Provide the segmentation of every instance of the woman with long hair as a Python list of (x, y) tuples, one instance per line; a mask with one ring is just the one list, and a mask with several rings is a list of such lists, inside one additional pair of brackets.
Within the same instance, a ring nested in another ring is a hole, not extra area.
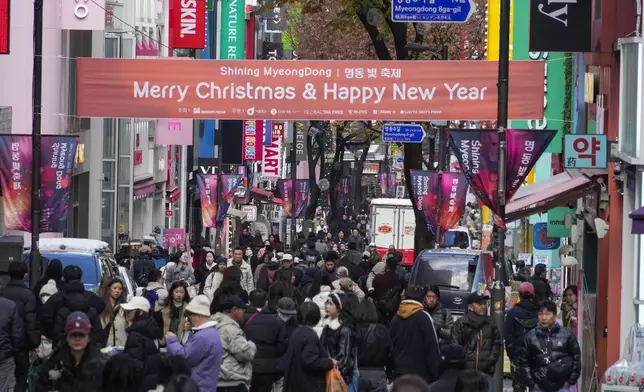
[(225, 299), (231, 296), (238, 296), (246, 303), (248, 303), (248, 293), (242, 288), (241, 283), (242, 272), (239, 268), (232, 266), (227, 268), (223, 274), (222, 281), (218, 288), (214, 293), (210, 309), (212, 315), (223, 310), (222, 305), (224, 303)]
[(294, 273), (291, 271), (285, 271), (282, 273), (277, 275), (278, 279), (277, 281), (282, 283), (284, 288), (284, 297), (292, 298), (298, 308), (304, 301), (304, 298), (301, 292), (297, 288), (294, 284)]
[(328, 352), (331, 357), (337, 361), (339, 370), (347, 385), (351, 387), (350, 391), (357, 386), (357, 380), (355, 375), (357, 368), (357, 352), (355, 328), (355, 323), (348, 297), (342, 293), (331, 293), (325, 304), (326, 317), (323, 321), (323, 328), (320, 340), (322, 344)]
[(167, 332), (171, 332), (175, 334), (180, 342), (182, 341), (185, 331), (184, 327), (185, 323), (185, 318), (184, 313), (186, 306), (190, 300), (187, 283), (183, 281), (177, 281), (172, 284), (170, 288), (168, 297), (156, 303), (154, 311), (159, 314), (159, 324), (162, 328), (163, 332), (161, 343), (163, 345), (167, 344), (165, 340)]
[(102, 297), (105, 303), (105, 309), (100, 316), (101, 324), (105, 332), (107, 346), (124, 346), (127, 338), (127, 334), (126, 330), (128, 326), (124, 310), (119, 306), (127, 301), (126, 294), (123, 283), (120, 279), (110, 279), (104, 286), (102, 292)]

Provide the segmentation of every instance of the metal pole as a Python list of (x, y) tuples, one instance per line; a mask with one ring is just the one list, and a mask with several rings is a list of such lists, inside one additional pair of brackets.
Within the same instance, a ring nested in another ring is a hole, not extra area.
[[(294, 139), (292, 145), (290, 156), (291, 164), (291, 181), (292, 179), (291, 193), (291, 243), (290, 245), (294, 243), (296, 239), (297, 234), (296, 225), (296, 213), (295, 209), (296, 205), (295, 199), (296, 195), (297, 166), (296, 155), (295, 134)], [(295, 132), (295, 126), (293, 123), (293, 132)]]
[[(438, 213), (439, 219), (436, 226), (435, 248), (439, 246), (441, 242), (440, 221), (440, 213), (442, 206), (442, 174), (446, 167), (445, 163), (446, 147), (446, 126), (441, 124), (438, 128), (438, 183), (437, 203), (439, 214)], [(441, 51), (441, 60), (448, 60), (449, 57), (447, 45), (443, 45)]]
[[(500, 11), (500, 32), (498, 78), (498, 101), (497, 124), (499, 131), (499, 160), (498, 193), (499, 202), (498, 214), (501, 219), (505, 220), (506, 189), (505, 185), (506, 177), (506, 132), (508, 121), (508, 93), (510, 14), (510, 0), (501, 0)], [(505, 287), (507, 280), (505, 265), (505, 232), (500, 228), (495, 226), (498, 241), (497, 246), (497, 259), (495, 263), (495, 279), (491, 293), (493, 308), (493, 313), (502, 341), (504, 341), (505, 309)], [(493, 386), (495, 392), (503, 392), (503, 356), (501, 354), (495, 368)]]
[(41, 216), (40, 206), (41, 194), (40, 196), (41, 136), (41, 115), (42, 103), (41, 105), (42, 91), (41, 81), (42, 75), (42, 47), (43, 25), (43, 0), (34, 0), (33, 65), (32, 94), (32, 105), (33, 109), (32, 118), (32, 162), (31, 219), (31, 242), (29, 283), (31, 288), (35, 287), (40, 279), (41, 271), (41, 265), (39, 253), (40, 215)]

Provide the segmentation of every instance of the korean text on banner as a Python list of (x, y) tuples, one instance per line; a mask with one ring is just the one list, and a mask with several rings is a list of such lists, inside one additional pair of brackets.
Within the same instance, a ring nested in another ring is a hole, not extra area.
[(262, 165), (260, 178), (263, 180), (276, 180), (281, 177), (282, 161), (282, 138), (279, 134), (271, 133), (271, 145), (264, 145), (264, 153), (262, 161)]
[(173, 49), (204, 49), (206, 45), (206, 0), (169, 0), (169, 46)]
[(465, 176), (461, 173), (446, 172), (442, 174), (441, 183), (441, 194), (442, 194), (440, 210), (440, 233), (444, 233), (450, 229), (457, 228), (465, 207), (468, 184)]
[(177, 247), (181, 244), (186, 244), (185, 237), (185, 230), (182, 228), (164, 228), (163, 231), (163, 241), (162, 246), (167, 249), (169, 247)]
[[(212, 118), (239, 120), (257, 119), (302, 120), (361, 120), (366, 116), (374, 120), (406, 120), (413, 118), (449, 120), (453, 119), (488, 120), (496, 116), (497, 98), (497, 63), (488, 61), (343, 61), (339, 62), (317, 61), (265, 61), (261, 60), (211, 61), (182, 61), (159, 59), (139, 59), (135, 61), (124, 59), (81, 58), (77, 60), (78, 115), (83, 117)], [(543, 118), (543, 86), (544, 62), (512, 62), (510, 66), (509, 119)]]
[(217, 201), (217, 185), (218, 176), (215, 174), (211, 174), (197, 173), (197, 179), (200, 195), (203, 227), (216, 227), (217, 209), (218, 206)]
[(156, 134), (156, 144), (161, 145), (193, 145), (193, 121), (184, 119), (161, 119), (157, 121)]
[[(65, 232), (67, 228), (68, 206), (71, 195), (71, 184), (77, 144), (77, 138), (73, 136), (42, 135), (41, 164), (41, 213), (40, 226), (42, 232)], [(31, 169), (32, 161), (31, 136), (25, 135), (1, 135), (0, 140), (0, 182), (3, 193), (3, 204), (5, 229), (31, 232), (31, 189), (32, 173)]]
[(306, 216), (306, 212), (308, 204), (310, 191), (309, 192), (310, 184), (308, 179), (296, 179), (295, 202), (295, 218), (303, 218)]
[(243, 151), (243, 159), (246, 161), (261, 161), (263, 156), (263, 138), (264, 126), (262, 120), (244, 120)]
[(234, 193), (239, 186), (243, 184), (243, 176), (237, 175), (222, 174), (221, 177), (222, 184), (220, 204), (218, 210), (217, 221), (223, 221), (227, 213), (231, 203), (233, 201)]
[(278, 182), (278, 189), (280, 190), (282, 198), (282, 206), (284, 213), (286, 217), (292, 217), (293, 208), (292, 191), (293, 181), (290, 179), (279, 179)]
[(417, 209), (423, 213), (426, 225), (430, 233), (435, 234), (438, 220), (438, 207), (437, 203), (438, 179), (438, 174), (435, 172), (416, 170), (411, 170), (412, 194), (412, 199), (415, 204)]

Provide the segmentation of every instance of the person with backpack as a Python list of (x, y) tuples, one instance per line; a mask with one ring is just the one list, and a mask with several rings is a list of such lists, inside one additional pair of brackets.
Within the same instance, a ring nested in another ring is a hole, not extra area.
[(165, 300), (169, 295), (169, 293), (164, 284), (164, 280), (162, 272), (159, 270), (153, 270), (149, 276), (150, 280), (147, 285), (142, 288), (137, 288), (137, 296), (143, 297), (147, 299), (150, 305), (150, 309), (154, 309), (155, 305), (159, 301)]
[(411, 374), (420, 376), (429, 384), (439, 379), (439, 365), (441, 361), (441, 354), (439, 346), (439, 340), (432, 317), (425, 310), (423, 303), (427, 292), (424, 287), (415, 285), (407, 288), (404, 299), (401, 303), (397, 312), (390, 324), (390, 336), (392, 340), (392, 349), (393, 367), (392, 372), (395, 378)]
[(156, 263), (152, 259), (150, 246), (145, 245), (140, 248), (137, 256), (133, 263), (132, 267), (134, 280), (139, 287), (146, 287), (150, 281), (150, 275), (153, 271), (158, 270)]
[(120, 306), (126, 311), (127, 318), (131, 325), (128, 331), (128, 335), (123, 352), (131, 358), (137, 375), (137, 384), (139, 392), (145, 392), (156, 389), (158, 382), (161, 359), (158, 341), (161, 337), (161, 330), (160, 328), (150, 313), (150, 303), (146, 298), (135, 296), (128, 302)]
[(441, 341), (450, 341), (451, 337), (451, 329), (454, 323), (454, 319), (451, 313), (440, 302), (440, 288), (436, 285), (430, 285), (427, 289), (427, 291), (424, 302), (427, 311), (432, 316), (437, 334)]
[(516, 392), (522, 392), (526, 390), (527, 386), (522, 384), (517, 367), (518, 355), (523, 347), (526, 333), (534, 328), (538, 325), (538, 316), (537, 307), (534, 299), (535, 295), (534, 288), (532, 284), (528, 282), (524, 282), (520, 285), (519, 292), (520, 301), (511, 309), (507, 313), (505, 325), (505, 343), (506, 351), (511, 362), (511, 369), (513, 389)]
[(373, 281), (373, 289), (372, 296), (384, 321), (389, 322), (398, 310), (403, 289), (403, 286), (396, 271), (397, 267), (397, 261), (393, 258), (388, 258), (386, 264), (386, 269), (384, 273), (376, 276)]
[(90, 322), (92, 328), (91, 333), (91, 341), (95, 344), (104, 345), (103, 330), (101, 326), (100, 315), (105, 310), (105, 303), (99, 296), (92, 292), (86, 290), (81, 280), (83, 273), (80, 267), (71, 265), (64, 268), (63, 273), (63, 277), (66, 283), (64, 291), (59, 291), (55, 294), (42, 306), (40, 314), (40, 324), (43, 335), (52, 340), (53, 347), (57, 347), (59, 343), (65, 339), (65, 328), (68, 317), (75, 312), (80, 312), (85, 313)]

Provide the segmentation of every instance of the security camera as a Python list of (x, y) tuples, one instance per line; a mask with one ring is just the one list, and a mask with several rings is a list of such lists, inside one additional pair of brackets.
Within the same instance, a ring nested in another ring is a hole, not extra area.
[(609, 226), (607, 222), (600, 218), (595, 218), (594, 221), (596, 234), (599, 239), (601, 239), (605, 237), (608, 232), (609, 228)]

